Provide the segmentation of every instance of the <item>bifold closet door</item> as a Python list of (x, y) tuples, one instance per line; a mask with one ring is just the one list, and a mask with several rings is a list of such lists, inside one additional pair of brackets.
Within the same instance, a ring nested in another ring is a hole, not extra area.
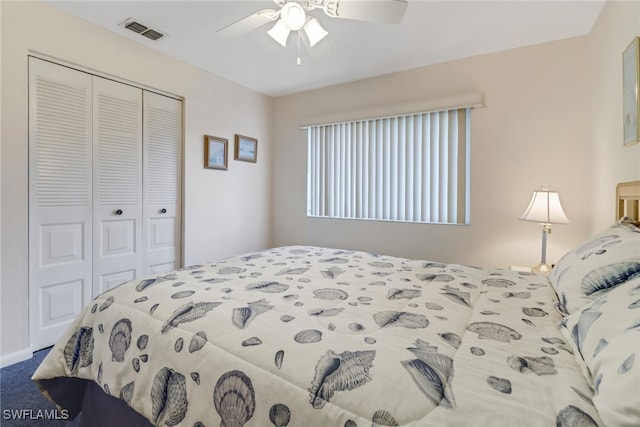
[(150, 274), (161, 274), (181, 266), (181, 199), (182, 101), (47, 61), (31, 57), (29, 61), (29, 296), (30, 342), (33, 350), (51, 346), (92, 298), (127, 281)]
[(93, 81), (93, 181), (94, 185), (93, 228), (93, 292), (95, 296), (143, 274), (142, 215), (142, 89), (94, 76)]
[(29, 62), (29, 299), (30, 341), (32, 348), (37, 349), (52, 345), (92, 297), (91, 281), (92, 275), (92, 113), (92, 76), (84, 73), (30, 57)]
[(143, 168), (144, 198), (143, 225), (143, 264), (146, 269), (145, 274), (159, 274), (173, 270), (181, 265), (181, 176), (182, 118), (182, 101), (144, 90), (143, 152), (144, 156)]

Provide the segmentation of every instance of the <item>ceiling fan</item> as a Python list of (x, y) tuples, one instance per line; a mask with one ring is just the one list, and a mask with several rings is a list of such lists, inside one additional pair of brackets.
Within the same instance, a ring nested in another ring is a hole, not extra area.
[(302, 32), (307, 36), (311, 48), (329, 33), (320, 24), (319, 20), (307, 13), (315, 9), (321, 9), (330, 17), (390, 24), (397, 24), (401, 21), (407, 6), (407, 0), (274, 0), (280, 9), (265, 9), (248, 16), (218, 30), (215, 34), (228, 35), (233, 35), (245, 33), (271, 22), (276, 21), (275, 25), (267, 32), (271, 37), (285, 47), (289, 36), (292, 31)]

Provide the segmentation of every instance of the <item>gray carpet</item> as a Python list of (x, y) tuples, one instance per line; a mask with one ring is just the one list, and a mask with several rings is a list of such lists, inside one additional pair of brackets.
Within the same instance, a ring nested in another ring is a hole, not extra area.
[(40, 393), (35, 383), (31, 380), (31, 376), (50, 349), (44, 349), (34, 353), (34, 358), (0, 369), (0, 426), (5, 427), (36, 426), (49, 427), (67, 427), (75, 424), (64, 419), (66, 414), (58, 409)]

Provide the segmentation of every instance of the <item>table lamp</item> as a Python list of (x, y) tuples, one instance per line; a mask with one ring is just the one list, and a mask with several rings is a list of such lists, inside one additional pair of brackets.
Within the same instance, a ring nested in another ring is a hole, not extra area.
[(551, 272), (551, 267), (546, 262), (546, 250), (547, 234), (551, 234), (551, 224), (570, 223), (564, 212), (561, 205), (558, 192), (550, 191), (550, 186), (547, 184), (543, 184), (542, 189), (534, 191), (529, 206), (519, 218), (521, 220), (540, 223), (543, 227), (542, 232), (542, 242), (541, 263), (531, 269), (535, 272), (546, 273)]

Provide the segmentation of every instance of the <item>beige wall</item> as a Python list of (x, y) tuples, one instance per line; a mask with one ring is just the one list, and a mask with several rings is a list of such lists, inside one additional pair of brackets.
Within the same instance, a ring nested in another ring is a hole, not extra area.
[[(586, 37), (570, 39), (444, 63), (390, 75), (275, 99), (274, 160), (274, 238), (276, 244), (306, 243), (334, 247), (361, 249), (409, 257), (486, 266), (533, 265), (540, 261), (540, 225), (517, 220), (527, 206), (533, 190), (545, 182), (558, 190), (571, 223), (554, 227), (549, 243), (548, 261), (555, 262), (558, 257), (587, 236), (589, 224), (590, 155), (588, 150), (590, 85), (587, 73), (583, 72), (588, 62), (588, 42)], [(319, 219), (305, 217), (305, 132), (296, 128), (316, 116), (325, 116), (336, 109), (349, 116), (366, 107), (374, 114), (372, 107), (407, 103), (452, 97), (471, 92), (483, 93), (486, 107), (472, 111), (471, 139), (471, 226), (457, 226)]]
[(592, 157), (590, 172), (593, 199), (590, 208), (590, 224), (592, 233), (600, 230), (613, 220), (614, 215), (609, 206), (615, 198), (615, 183), (640, 179), (640, 143), (627, 147), (623, 147), (622, 104), (622, 53), (635, 36), (640, 36), (640, 1), (613, 1), (609, 0), (605, 6), (588, 39), (590, 56), (588, 66), (591, 76), (589, 91), (591, 95), (590, 145)]
[[(271, 99), (217, 77), (54, 9), (38, 2), (15, 2), (1, 1), (0, 6), (1, 14), (2, 106), (1, 183), (2, 254), (1, 289), (1, 355), (5, 360), (28, 348), (27, 185), (27, 85), (27, 55), (31, 50), (123, 79), (185, 97), (184, 162), (184, 230), (185, 264), (195, 264), (241, 252), (265, 248), (269, 245), (270, 169)], [(258, 160), (256, 164), (234, 161), (231, 154), (228, 172), (203, 169), (203, 134), (209, 134), (230, 139), (231, 148), (234, 133), (255, 136), (259, 141)]]

